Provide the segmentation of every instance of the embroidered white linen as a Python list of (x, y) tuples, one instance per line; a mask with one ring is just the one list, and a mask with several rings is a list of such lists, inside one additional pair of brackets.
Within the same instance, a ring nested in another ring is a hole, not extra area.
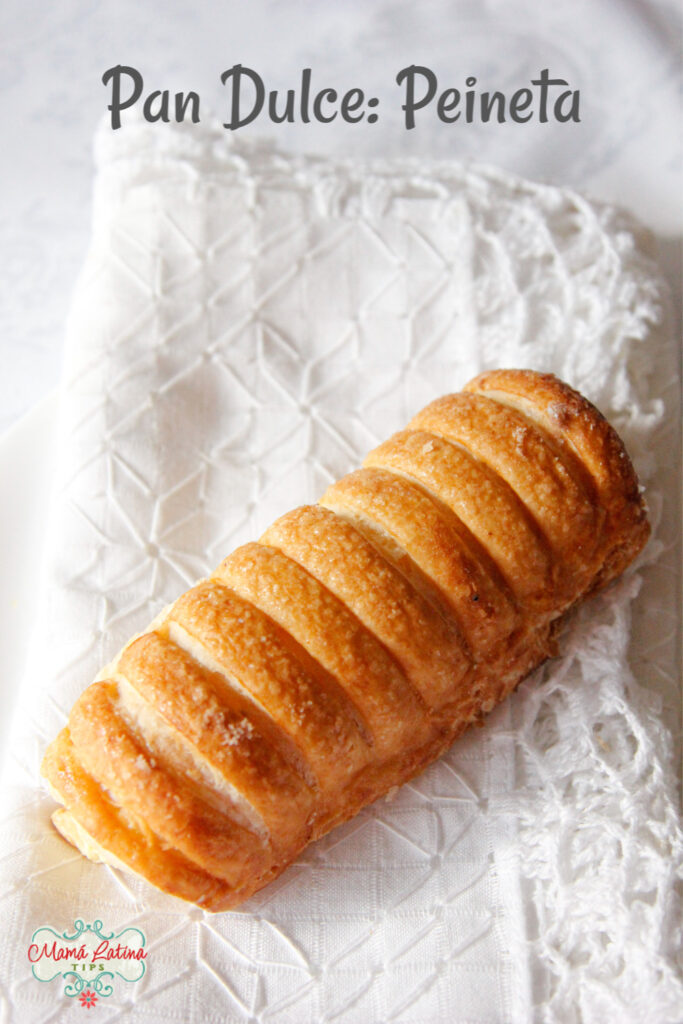
[[(562, 641), (562, 654), (422, 776), (313, 846), (284, 876), (236, 912), (213, 917), (160, 894), (130, 876), (82, 860), (49, 826), (52, 801), (39, 787), (38, 768), (44, 744), (59, 730), (75, 697), (126, 640), (236, 545), (259, 535), (278, 513), (313, 499), (422, 405), (490, 366), (524, 366), (555, 372), (595, 401), (623, 435), (645, 482), (656, 527), (660, 509), (654, 456), (676, 411), (664, 401), (675, 364), (662, 324), (662, 287), (627, 218), (565, 190), (524, 182), (482, 167), (299, 159), (219, 131), (138, 125), (100, 134), (92, 243), (73, 303), (63, 393), (58, 489), (50, 523), (46, 592), (14, 738), (10, 783), (12, 802), (2, 827), (4, 952), (0, 953), (7, 1021), (69, 1020), (77, 1002), (31, 977), (25, 949), (36, 926), (100, 918), (111, 929), (134, 923), (148, 935), (150, 957), (143, 982), (118, 986), (101, 1008), (123, 1020), (357, 1022), (675, 1021), (682, 994), (670, 962), (676, 921), (672, 887), (680, 852), (669, 739), (654, 694), (636, 684), (628, 666), (632, 602), (645, 580), (638, 607), (648, 610), (667, 549), (655, 536), (635, 571), (579, 612)], [(636, 654), (658, 674), (674, 672), (666, 642), (675, 610), (660, 603)]]

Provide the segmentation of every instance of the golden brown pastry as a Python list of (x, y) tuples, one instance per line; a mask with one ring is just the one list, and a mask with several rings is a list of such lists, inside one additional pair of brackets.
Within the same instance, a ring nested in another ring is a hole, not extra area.
[(618, 575), (644, 546), (649, 529), (635, 473), (619, 438), (595, 407), (553, 376), (526, 371), (495, 371), (478, 376), (461, 393), (439, 398), (366, 458), (364, 467), (331, 486), (318, 504), (297, 509), (276, 521), (257, 543), (244, 545), (162, 614), (144, 635), (133, 640), (76, 702), (66, 727), (46, 752), (43, 771), (61, 808), (52, 815), (57, 829), (87, 856), (136, 872), (163, 890), (215, 911), (234, 907), (282, 871), (307, 844), (431, 763), (470, 724), (481, 719), (554, 649), (558, 626), (571, 606)]

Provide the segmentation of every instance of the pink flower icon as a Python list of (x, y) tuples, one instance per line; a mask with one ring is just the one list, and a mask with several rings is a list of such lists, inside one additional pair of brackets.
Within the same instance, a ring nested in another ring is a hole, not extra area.
[(87, 989), (80, 994), (79, 999), (82, 1007), (89, 1008), (94, 1007), (98, 997), (95, 992)]

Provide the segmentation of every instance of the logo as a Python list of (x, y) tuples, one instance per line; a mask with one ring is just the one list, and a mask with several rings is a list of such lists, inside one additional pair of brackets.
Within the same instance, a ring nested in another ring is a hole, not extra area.
[(68, 929), (60, 933), (48, 925), (39, 927), (32, 935), (27, 952), (35, 980), (46, 983), (61, 978), (64, 982), (64, 994), (79, 1001), (84, 1009), (94, 1008), (99, 1000), (111, 997), (117, 978), (131, 984), (140, 981), (145, 974), (148, 952), (145, 948), (147, 936), (137, 927), (127, 927), (118, 932), (105, 933), (101, 919), (89, 923), (76, 919), (72, 931)]

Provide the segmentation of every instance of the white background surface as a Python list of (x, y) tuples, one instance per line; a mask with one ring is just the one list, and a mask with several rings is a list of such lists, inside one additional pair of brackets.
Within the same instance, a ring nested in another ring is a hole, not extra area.
[[(276, 128), (261, 121), (256, 129), (293, 150), (346, 154), (403, 154), (474, 159), (500, 165), (527, 177), (575, 187), (596, 197), (627, 206), (654, 232), (662, 268), (679, 298), (681, 226), (679, 92), (680, 17), (676, 3), (595, 1), (583, 3), (467, 2), (265, 3), (138, 4), (71, 0), (58, 6), (11, 0), (0, 12), (3, 191), (0, 197), (0, 236), (3, 375), (0, 379), (0, 431), (11, 426), (58, 383), (64, 322), (88, 240), (92, 170), (92, 132), (105, 113), (107, 94), (100, 81), (103, 70), (119, 62), (139, 67), (149, 88), (197, 89), (205, 109), (221, 113), (220, 72), (239, 61), (260, 71), (269, 88), (296, 87), (302, 66), (311, 66), (320, 84), (344, 89), (358, 84), (380, 99), (380, 121), (374, 126), (329, 125)], [(441, 125), (430, 115), (410, 134), (402, 128), (396, 71), (413, 62), (427, 64), (437, 72), (441, 85), (462, 88), (466, 75), (475, 74), (482, 86), (512, 92), (547, 67), (582, 91), (582, 125)], [(29, 624), (31, 593), (21, 556), (28, 527), (36, 546), (45, 491), (34, 487), (55, 407), (49, 403), (0, 448), (0, 477), (5, 515), (0, 528), (7, 549), (0, 551), (4, 596), (19, 617), (5, 616), (5, 628), (15, 640)], [(1, 636), (3, 680), (19, 679), (20, 648), (8, 663), (9, 646)]]
[[(659, 262), (673, 294), (673, 328), (680, 337), (681, 228), (681, 6), (667, 0), (561, 0), (551, 4), (530, 0), (426, 0), (418, 5), (404, 0), (347, 0), (343, 4), (310, 0), (198, 3), (68, 0), (50, 6), (34, 0), (5, 0), (0, 9), (0, 181), (0, 356), (4, 370), (0, 376), (0, 484), (5, 506), (0, 554), (3, 568), (2, 688), (10, 694), (17, 688), (31, 615), (24, 605), (33, 588), (46, 491), (33, 478), (49, 458), (46, 432), (57, 403), (49, 398), (60, 378), (65, 319), (88, 244), (93, 173), (92, 140), (96, 125), (105, 118), (109, 92), (100, 81), (104, 70), (118, 63), (134, 65), (143, 74), (147, 89), (198, 90), (203, 114), (228, 118), (219, 74), (239, 61), (260, 73), (268, 88), (297, 88), (302, 67), (312, 67), (314, 86), (360, 87), (381, 98), (377, 124), (273, 125), (261, 118), (245, 132), (266, 133), (291, 150), (336, 154), (436, 156), (491, 162), (533, 179), (574, 186), (588, 195), (630, 208), (651, 232)], [(425, 63), (437, 73), (440, 87), (463, 88), (466, 76), (477, 75), (479, 86), (511, 93), (546, 68), (581, 90), (581, 124), (440, 124), (431, 111), (421, 114), (415, 131), (403, 128), (396, 72), (410, 63)], [(16, 432), (11, 429), (42, 400), (42, 408)]]
[[(3, 689), (11, 695), (17, 689), (31, 617), (24, 604), (35, 588), (35, 548), (40, 538), (45, 492), (17, 487), (17, 472), (34, 475), (50, 455), (26, 448), (43, 436), (56, 403), (46, 406), (14, 436), (6, 432), (59, 385), (66, 315), (88, 244), (93, 174), (92, 141), (95, 128), (107, 116), (108, 91), (100, 81), (104, 70), (118, 63), (133, 65), (143, 74), (147, 89), (198, 90), (203, 111), (227, 120), (219, 74), (239, 61), (259, 72), (269, 88), (296, 88), (302, 67), (311, 66), (315, 84), (345, 88), (360, 86), (380, 99), (378, 123), (276, 126), (260, 119), (245, 132), (267, 133), (292, 150), (337, 154), (437, 156), (490, 162), (533, 179), (575, 187), (594, 197), (628, 207), (653, 234), (655, 252), (673, 293), (673, 328), (680, 338), (681, 235), (683, 226), (680, 96), (681, 11), (677, 0), (486, 0), (347, 0), (343, 3), (302, 0), (209, 3), (62, 0), (58, 5), (31, 0), (5, 0), (0, 7), (0, 266), (0, 440), (5, 433), (0, 470), (0, 487), (6, 507), (0, 549), (5, 585), (0, 637)], [(440, 87), (464, 88), (465, 77), (475, 74), (481, 86), (511, 94), (546, 67), (581, 90), (581, 124), (440, 124), (430, 111), (410, 133), (403, 128), (396, 72), (410, 63), (425, 63), (438, 74)]]
[[(48, 820), (55, 804), (36, 787), (42, 740), (55, 734), (80, 690), (131, 634), (240, 541), (259, 535), (269, 520), (298, 501), (309, 500), (446, 383), (465, 380), (484, 365), (528, 365), (555, 371), (595, 399), (627, 439), (657, 518), (658, 492), (675, 489), (671, 473), (660, 469), (677, 427), (673, 414), (661, 420), (660, 398), (674, 398), (675, 354), (662, 331), (659, 277), (635, 245), (629, 217), (593, 206), (570, 190), (522, 183), (500, 170), (480, 171), (455, 162), (421, 163), (343, 161), (287, 157), (237, 138), (226, 157), (221, 128), (200, 142), (188, 129), (129, 128), (114, 135), (105, 124), (97, 137), (99, 161), (92, 244), (70, 316), (55, 503), (49, 518), (48, 575), (6, 782), (13, 811), (0, 828), (0, 862), (6, 869), (0, 916), (9, 923), (0, 974), (10, 979), (11, 1021), (54, 1019), (54, 1007), (14, 951), (50, 915), (115, 913), (119, 923), (145, 920), (164, 959), (134, 1000), (109, 1010), (164, 1021), (172, 1004), (178, 1022), (257, 1020), (437, 1023), (497, 1021), (527, 1023), (531, 990), (540, 1019), (566, 1024), (580, 1000), (585, 1024), (629, 1018), (632, 1024), (679, 1024), (677, 993), (662, 977), (663, 913), (678, 921), (669, 884), (676, 855), (674, 789), (666, 735), (652, 712), (658, 679), (677, 689), (670, 646), (677, 622), (668, 544), (650, 546), (659, 572), (644, 574), (637, 607), (648, 615), (647, 635), (637, 646), (648, 691), (631, 688), (625, 660), (636, 575), (606, 593), (563, 638), (564, 655), (504, 706), (481, 736), (470, 735), (420, 779), (307, 851), (292, 872), (250, 906), (212, 921), (182, 906), (173, 925), (158, 916), (169, 900), (84, 861), (58, 839)], [(286, 947), (285, 958), (263, 940), (263, 924)], [(303, 951), (295, 979), (291, 975), (290, 944)], [(213, 957), (217, 942), (227, 942), (234, 955)], [(518, 916), (523, 905), (532, 917), (527, 932)], [(517, 844), (507, 827), (509, 813), (516, 823)]]
[[(340, 2), (273, 0), (180, 3), (127, 0), (65, 0), (51, 5), (35, 0), (4, 0), (0, 10), (0, 102), (1, 106), (0, 279), (0, 431), (8, 427), (58, 383), (64, 325), (73, 286), (87, 246), (92, 175), (91, 139), (108, 101), (100, 76), (118, 62), (139, 68), (148, 89), (198, 90), (204, 109), (223, 115), (220, 73), (239, 61), (259, 71), (269, 88), (296, 88), (302, 67), (313, 67), (314, 82), (343, 89), (358, 85), (381, 99), (377, 124), (272, 126), (261, 119), (247, 131), (266, 132), (291, 149), (332, 153), (433, 155), (489, 161), (531, 178), (574, 186), (596, 197), (628, 206), (657, 235), (662, 266), (677, 293), (680, 289), (681, 182), (680, 81), (680, 5), (674, 0), (486, 0), (347, 0)], [(438, 74), (440, 86), (462, 88), (467, 75), (477, 75), (480, 86), (512, 93), (545, 67), (581, 90), (582, 124), (443, 125), (429, 112), (410, 133), (402, 127), (397, 71), (410, 63), (427, 64)]]

